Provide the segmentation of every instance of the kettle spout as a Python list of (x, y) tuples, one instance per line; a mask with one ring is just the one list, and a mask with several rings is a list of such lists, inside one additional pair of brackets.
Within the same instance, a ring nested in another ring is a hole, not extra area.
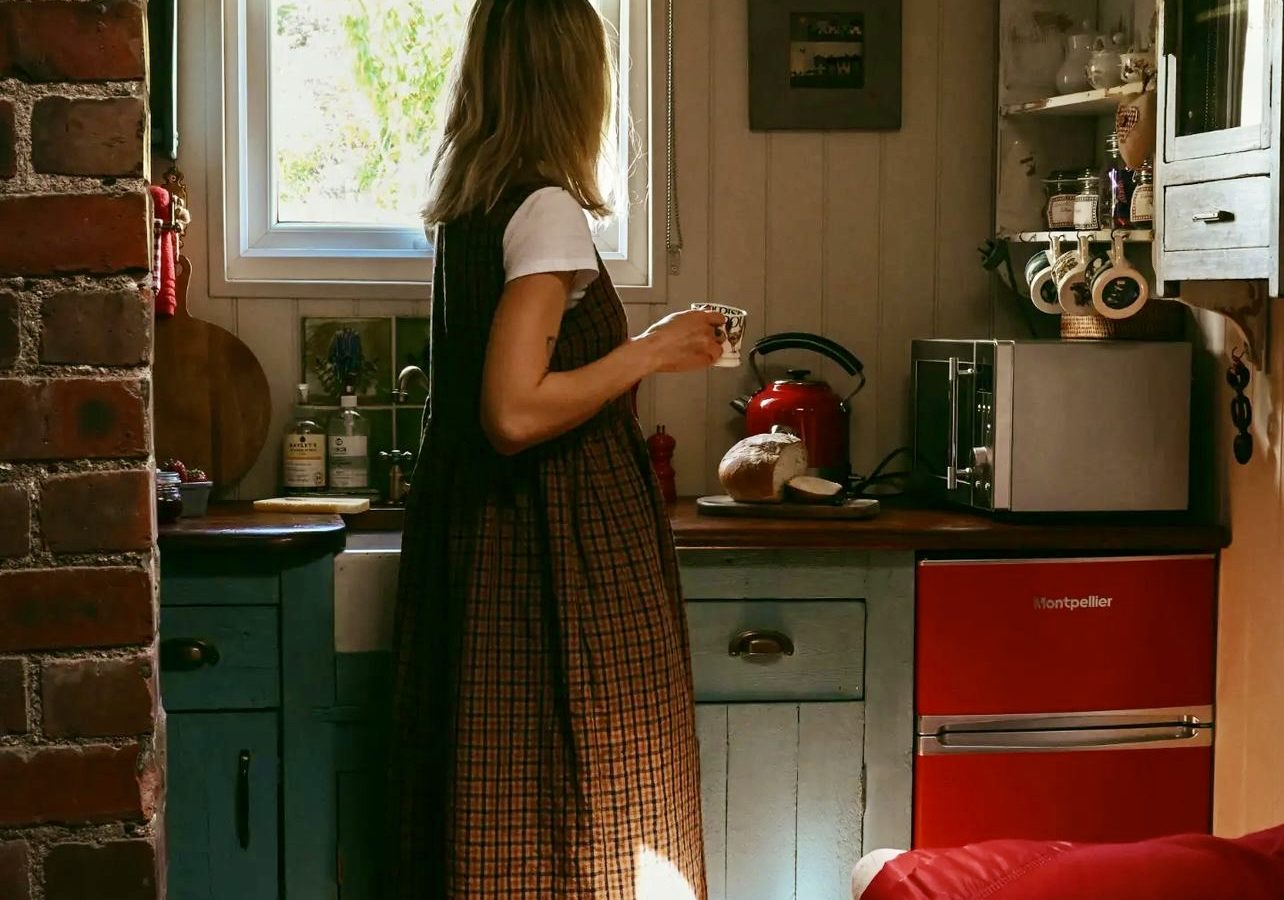
[(747, 408), (752, 398), (752, 395), (744, 395), (734, 399), (730, 402), (730, 406), (737, 412), (743, 415), (747, 413)]

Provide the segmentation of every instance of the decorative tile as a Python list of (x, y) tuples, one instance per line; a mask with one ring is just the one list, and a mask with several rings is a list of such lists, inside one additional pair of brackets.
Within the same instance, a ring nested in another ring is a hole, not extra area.
[[(431, 331), (430, 319), (423, 317), (398, 317), (395, 321), (395, 345), (396, 361), (395, 372), (399, 373), (405, 366), (413, 365), (428, 373)], [(426, 400), (427, 393), (423, 385), (416, 380), (407, 386), (409, 396), (407, 402), (421, 404)]]
[(309, 386), (309, 399), (318, 403), (336, 402), (347, 386), (352, 386), (360, 399), (368, 403), (386, 403), (391, 402), (393, 357), (392, 350), (392, 320), (388, 318), (302, 318), (302, 363), (303, 379)]

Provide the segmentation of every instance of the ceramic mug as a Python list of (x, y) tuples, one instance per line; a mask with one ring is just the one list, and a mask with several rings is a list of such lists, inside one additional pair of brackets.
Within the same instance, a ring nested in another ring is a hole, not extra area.
[(1088, 275), (1093, 307), (1102, 317), (1110, 319), (1124, 319), (1136, 314), (1148, 300), (1149, 288), (1147, 280), (1125, 257), (1122, 235), (1116, 234), (1113, 238), (1110, 252), (1104, 263), (1096, 267)]
[(1155, 60), (1153, 52), (1133, 50), (1120, 54), (1120, 74), (1124, 83), (1137, 83), (1142, 82), (1150, 75), (1155, 72)]
[(726, 317), (726, 327), (719, 330), (719, 336), (722, 340), (722, 355), (713, 365), (717, 367), (738, 367), (741, 362), (740, 351), (744, 330), (744, 325), (747, 314), (746, 310), (714, 303), (699, 302), (691, 304), (691, 309), (720, 313)]
[(1060, 237), (1052, 236), (1048, 249), (1038, 250), (1027, 262), (1024, 272), (1031, 299), (1036, 308), (1045, 313), (1059, 315), (1062, 311), (1058, 300), (1056, 283), (1053, 274), (1053, 262), (1060, 254)]
[(1058, 301), (1064, 313), (1071, 315), (1086, 315), (1091, 313), (1091, 293), (1086, 282), (1087, 270), (1092, 261), (1089, 244), (1089, 238), (1085, 235), (1080, 235), (1076, 248), (1060, 255), (1053, 265), (1053, 273), (1057, 288)]

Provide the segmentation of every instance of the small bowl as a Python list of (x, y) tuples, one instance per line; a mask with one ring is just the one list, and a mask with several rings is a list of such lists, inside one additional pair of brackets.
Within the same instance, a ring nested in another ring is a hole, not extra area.
[(209, 499), (213, 485), (213, 481), (200, 481), (198, 482), (184, 482), (179, 485), (183, 501), (181, 517), (186, 518), (198, 517), (206, 515)]

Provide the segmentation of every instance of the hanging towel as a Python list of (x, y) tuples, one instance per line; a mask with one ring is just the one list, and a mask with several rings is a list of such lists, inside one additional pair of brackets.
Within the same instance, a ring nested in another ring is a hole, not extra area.
[(154, 287), (156, 316), (160, 318), (174, 316), (177, 307), (176, 284), (176, 270), (179, 234), (171, 223), (173, 198), (168, 190), (158, 185), (149, 185), (153, 203), (155, 247), (152, 277)]

